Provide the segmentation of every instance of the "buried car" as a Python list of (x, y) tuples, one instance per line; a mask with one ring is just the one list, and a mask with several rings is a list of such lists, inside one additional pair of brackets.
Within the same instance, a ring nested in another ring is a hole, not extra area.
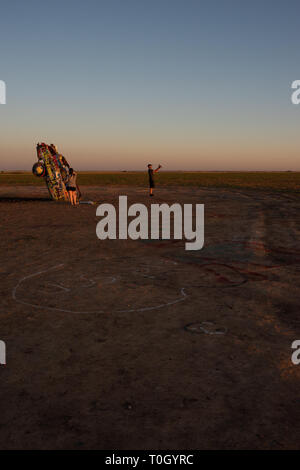
[[(47, 187), (51, 198), (56, 201), (63, 200), (68, 200), (68, 195), (66, 187), (69, 176), (69, 169), (70, 167), (64, 156), (58, 153), (57, 149), (53, 144), (49, 145), (42, 143), (38, 143), (36, 148), (37, 150), (37, 154), (38, 162), (33, 165), (32, 171), (35, 176), (44, 178)], [(80, 198), (80, 192), (77, 186), (78, 196)]]

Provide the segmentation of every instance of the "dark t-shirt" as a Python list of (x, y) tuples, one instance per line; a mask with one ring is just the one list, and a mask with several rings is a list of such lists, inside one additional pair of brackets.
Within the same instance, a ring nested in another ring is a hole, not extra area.
[(153, 171), (153, 169), (148, 169), (149, 183), (150, 187), (153, 186), (154, 186)]

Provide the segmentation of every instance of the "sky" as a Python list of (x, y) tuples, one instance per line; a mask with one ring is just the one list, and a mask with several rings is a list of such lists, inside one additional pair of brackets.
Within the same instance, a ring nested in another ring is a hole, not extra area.
[(148, 163), (163, 164), (163, 170), (300, 170), (300, 107), (291, 103), (291, 83), (300, 78), (300, 32), (299, 23), (300, 5), (298, 1), (256, 0), (109, 0), (61, 1), (0, 0), (0, 79), (6, 82), (6, 105), (0, 105), (0, 170), (30, 170), (36, 159), (36, 142), (55, 143), (75, 169), (82, 170), (143, 170)]

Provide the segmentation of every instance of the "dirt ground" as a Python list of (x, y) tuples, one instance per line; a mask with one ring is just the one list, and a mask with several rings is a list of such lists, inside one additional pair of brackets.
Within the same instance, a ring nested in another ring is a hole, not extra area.
[(0, 366), (0, 449), (11, 449), (296, 449), (300, 447), (300, 367), (291, 362), (291, 343), (300, 338), (300, 197), (296, 194), (243, 190), (190, 188), (186, 187), (158, 188), (155, 200), (150, 200), (144, 188), (124, 187), (83, 187), (83, 199), (118, 204), (118, 195), (128, 195), (128, 203), (140, 202), (150, 206), (150, 202), (205, 203), (205, 247), (199, 251), (185, 251), (183, 241), (98, 240), (96, 236), (96, 206), (84, 205), (74, 208), (66, 204), (49, 201), (46, 189), (39, 187), (2, 187), (0, 188), (1, 234), (0, 294), (0, 339), (6, 342), (8, 364)]

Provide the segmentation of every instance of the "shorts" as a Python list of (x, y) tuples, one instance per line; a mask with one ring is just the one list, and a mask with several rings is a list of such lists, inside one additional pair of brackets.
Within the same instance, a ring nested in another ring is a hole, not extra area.
[(67, 191), (74, 191), (72, 192), (76, 191), (76, 187), (70, 186), (68, 188), (67, 186)]
[(154, 188), (155, 186), (154, 181), (149, 181), (149, 186), (150, 188)]

